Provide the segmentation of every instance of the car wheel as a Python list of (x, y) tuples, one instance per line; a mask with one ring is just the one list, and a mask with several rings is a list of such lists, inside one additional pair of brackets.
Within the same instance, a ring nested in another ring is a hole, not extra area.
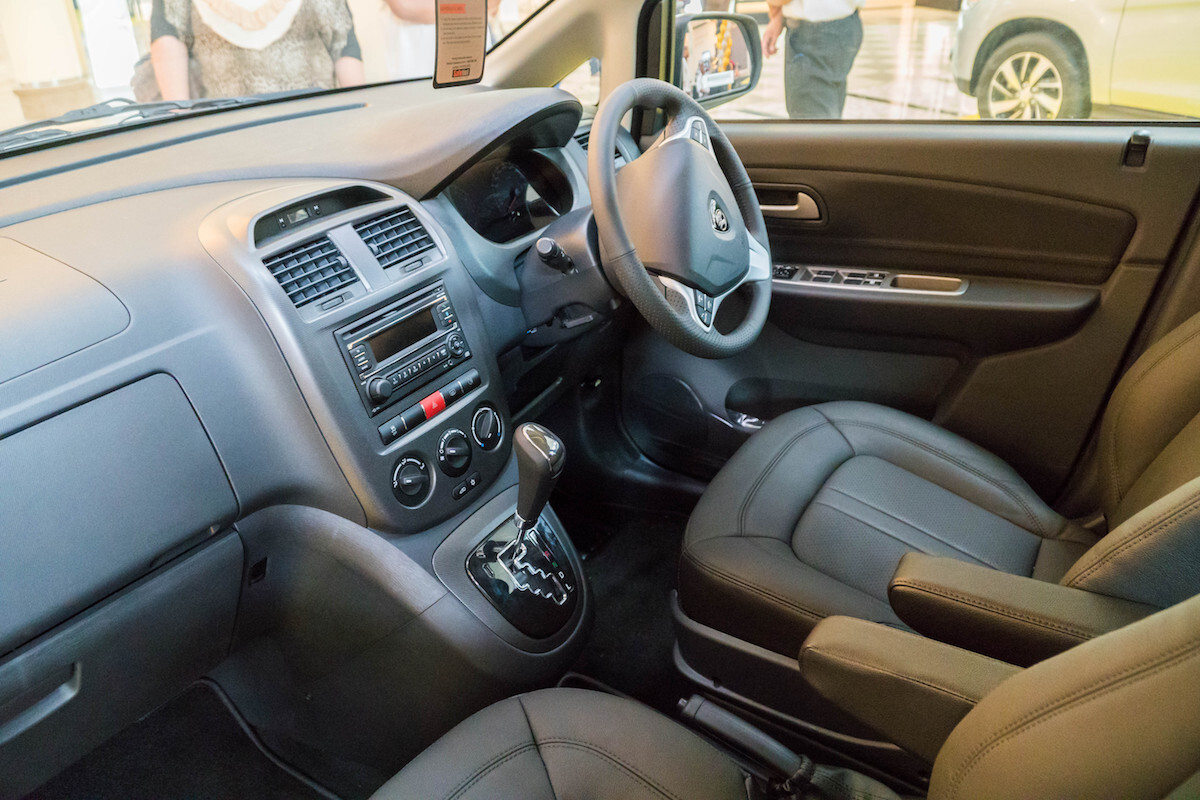
[(1011, 119), (1077, 119), (1089, 117), (1091, 109), (1090, 91), (1081, 59), (1057, 38), (1047, 33), (1029, 33), (1012, 38), (997, 48), (987, 60), (980, 74), (976, 90), (980, 118)]

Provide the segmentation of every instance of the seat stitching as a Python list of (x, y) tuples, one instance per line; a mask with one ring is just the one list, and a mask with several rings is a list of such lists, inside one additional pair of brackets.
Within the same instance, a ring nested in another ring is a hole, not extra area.
[(485, 776), (503, 764), (530, 749), (536, 749), (536, 744), (528, 743), (515, 746), (495, 756), (475, 770), (445, 797), (449, 800), (455, 800)]
[(769, 462), (764, 470), (755, 480), (743, 501), (739, 510), (738, 523), (738, 536), (743, 536), (745, 529), (745, 518), (752, 499), (756, 496), (758, 490), (779, 462), (799, 440), (814, 430), (831, 424), (826, 420), (803, 429), (786, 442), (783, 446)]
[(837, 428), (829, 417), (816, 406), (812, 406), (811, 409), (831, 424), (834, 429), (843, 440), (851, 451), (852, 457), (859, 455), (850, 441), (841, 430)]
[(1114, 410), (1114, 416), (1109, 438), (1111, 443), (1110, 450), (1112, 454), (1110, 473), (1112, 478), (1117, 501), (1123, 500), (1124, 493), (1121, 486), (1117, 453), (1117, 435), (1120, 419), (1128, 405), (1129, 399), (1132, 395), (1134, 389), (1161, 363), (1187, 344), (1200, 335), (1200, 327), (1165, 352), (1136, 376), (1131, 378), (1131, 382), (1128, 387), (1117, 400), (1117, 406)]
[(1044, 537), (1049, 536), (1029, 505), (1007, 484), (995, 478), (942, 450), (883, 426), (851, 420), (834, 420), (835, 424), (863, 427), (876, 430), (908, 442), (913, 445), (943, 458), (992, 485), (1008, 496), (1020, 506), (1038, 533)]
[(1200, 654), (1200, 641), (1193, 639), (1159, 655), (1100, 678), (1084, 687), (1075, 689), (1060, 697), (1046, 702), (992, 734), (991, 738), (977, 745), (976, 749), (952, 775), (947, 793), (949, 797), (953, 797), (966, 776), (987, 754), (1023, 731), (1069, 711), (1076, 704), (1083, 705), (1120, 689), (1126, 683), (1137, 683)]
[(719, 569), (699, 559), (691, 553), (684, 553), (684, 557), (698, 567), (727, 582), (748, 590), (763, 597), (792, 609), (816, 621), (823, 619), (826, 615), (814, 611), (750, 582)]
[(679, 796), (663, 787), (632, 765), (601, 747), (590, 742), (577, 739), (563, 737), (544, 740), (542, 744), (545, 748), (558, 747), (582, 750), (600, 756), (626, 772), (647, 788), (659, 794), (672, 800), (682, 800)]
[(992, 612), (1015, 620), (1027, 622), (1036, 626), (1070, 635), (1083, 641), (1094, 638), (1097, 633), (1031, 614), (1023, 612), (978, 598), (951, 591), (936, 585), (910, 579), (892, 580), (890, 590), (908, 588), (924, 592)]
[(557, 797), (557, 792), (555, 789), (540, 749), (537, 738), (530, 720), (528, 712), (520, 695), (515, 698), (522, 712), (528, 729), (530, 737), (535, 747), (546, 778), (547, 785), (549, 786), (553, 796)]
[[(840, 494), (899, 522), (928, 537), (940, 542), (953, 549), (993, 569), (1002, 570), (1002, 567), (943, 538), (930, 531), (926, 531), (914, 524), (886, 510), (830, 485), (826, 485), (826, 489)], [(814, 501), (847, 515), (915, 549), (921, 549), (912, 545), (863, 519), (822, 501)]]
[(1084, 569), (1066, 585), (1070, 587), (1078, 587), (1080, 582), (1128, 550), (1165, 531), (1168, 531), (1181, 522), (1176, 517), (1200, 505), (1200, 496), (1193, 496), (1178, 505), (1164, 512), (1141, 528), (1140, 530), (1098, 557), (1093, 563)]
[(890, 670), (841, 654), (809, 646), (806, 650), (834, 659), (838, 659), (865, 669), (894, 677), (907, 682), (923, 686), (975, 705), (979, 699), (966, 696), (952, 689), (912, 676)]

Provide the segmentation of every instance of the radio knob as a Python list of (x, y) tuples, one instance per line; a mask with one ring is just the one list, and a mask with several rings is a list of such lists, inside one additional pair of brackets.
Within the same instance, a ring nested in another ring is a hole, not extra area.
[(413, 455), (407, 455), (399, 460), (395, 467), (392, 480), (393, 492), (397, 500), (406, 507), (414, 507), (421, 504), (428, 494), (430, 489), (431, 481), (427, 464), (420, 457)]
[(502, 421), (498, 412), (490, 406), (482, 406), (475, 413), (472, 420), (472, 431), (473, 437), (480, 448), (486, 451), (494, 450), (499, 444), (502, 437)]
[(448, 340), (448, 345), (452, 356), (457, 357), (462, 356), (465, 351), (466, 347), (465, 339), (460, 334), (452, 334)]
[(442, 434), (438, 444), (437, 455), (439, 466), (445, 474), (451, 477), (457, 477), (465, 472), (471, 461), (471, 445), (464, 432), (457, 429), (451, 429)]
[(384, 378), (374, 378), (368, 383), (367, 392), (369, 399), (376, 405), (384, 403), (389, 399), (393, 392), (394, 388), (390, 381)]

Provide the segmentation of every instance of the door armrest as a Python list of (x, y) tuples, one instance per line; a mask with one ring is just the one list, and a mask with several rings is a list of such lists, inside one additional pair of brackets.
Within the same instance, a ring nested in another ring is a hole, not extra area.
[(1018, 667), (885, 625), (837, 615), (820, 621), (804, 642), (799, 658), (802, 675), (821, 695), (892, 742), (931, 763), (954, 727), (982, 698), (1004, 680), (1021, 671)]
[(1081, 643), (1144, 618), (1160, 609), (1146, 605), (995, 570), (955, 559), (908, 553), (901, 559), (890, 583), (888, 593), (891, 606), (900, 619), (923, 635), (1020, 666), (1029, 666)]

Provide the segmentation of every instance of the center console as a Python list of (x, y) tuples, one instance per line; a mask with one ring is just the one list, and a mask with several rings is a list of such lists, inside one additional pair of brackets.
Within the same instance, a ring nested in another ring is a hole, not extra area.
[(543, 428), (513, 428), (478, 288), (439, 222), (421, 203), (385, 184), (302, 180), (244, 196), (210, 213), (199, 232), (206, 248), (253, 300), (276, 338), (319, 427), (365, 513), (364, 525), (434, 571), (444, 584), (493, 631), (529, 653), (551, 650), (575, 632), (586, 610), (578, 561), (568, 537), (546, 502), (562, 463), (561, 443)]

